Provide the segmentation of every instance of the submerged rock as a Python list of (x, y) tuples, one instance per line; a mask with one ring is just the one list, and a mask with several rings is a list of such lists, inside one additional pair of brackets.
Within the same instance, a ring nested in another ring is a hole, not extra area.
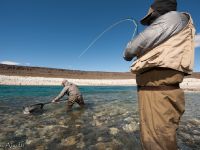
[(50, 126), (44, 126), (43, 128), (39, 128), (38, 130), (40, 135), (43, 136), (48, 133), (50, 133), (48, 132), (54, 128), (54, 126), (52, 125), (48, 125)]
[(138, 128), (138, 124), (135, 122), (131, 122), (130, 124), (126, 124), (122, 127), (124, 131), (128, 132), (128, 133), (136, 131)]
[(82, 141), (78, 143), (76, 147), (82, 149), (85, 147), (85, 143)]
[(115, 145), (121, 145), (123, 144), (119, 141), (115, 139), (113, 139), (112, 143)]
[(26, 140), (26, 144), (29, 145), (32, 143), (32, 140)]
[(111, 141), (113, 142), (100, 142), (95, 145), (90, 146), (89, 149), (94, 150), (92, 149), (99, 150), (113, 150), (118, 149), (121, 144), (121, 143), (116, 140)]
[(15, 132), (17, 130), (14, 128), (8, 127), (10, 128), (4, 128), (3, 131), (6, 132)]
[(100, 117), (104, 115), (103, 112), (103, 111), (95, 114), (96, 117)]
[(129, 122), (133, 121), (134, 119), (130, 117), (126, 118), (125, 117), (124, 121)]
[(119, 114), (118, 110), (113, 110), (112, 113), (111, 111), (109, 115), (112, 117), (113, 116), (119, 115)]
[(129, 116), (131, 114), (129, 113), (131, 112), (127, 111), (125, 112), (124, 112), (123, 116)]
[(101, 121), (105, 121), (109, 119), (110, 117), (101, 116), (100, 119)]
[(79, 119), (78, 118), (75, 122), (75, 123), (80, 124), (84, 124), (84, 121)]
[(40, 143), (41, 139), (39, 138), (35, 138), (33, 139), (27, 139), (25, 143), (27, 145), (38, 145), (36, 144)]
[(193, 130), (192, 133), (196, 135), (199, 135), (200, 137), (200, 131), (196, 130)]
[(53, 127), (62, 128), (66, 128), (66, 129), (70, 126), (60, 125), (56, 125)]
[(96, 149), (101, 150), (105, 150), (106, 148), (106, 144), (105, 144), (101, 142), (99, 143), (98, 143), (95, 145)]
[(24, 129), (20, 129), (15, 131), (15, 135), (18, 136), (24, 135)]
[(96, 120), (97, 118), (97, 116), (93, 116), (93, 120)]
[(78, 124), (74, 126), (77, 128), (81, 128), (81, 125)]
[(45, 146), (39, 145), (41, 146), (37, 146), (36, 149), (37, 150), (44, 150), (45, 148)]
[(116, 135), (119, 131), (119, 129), (115, 128), (110, 128), (110, 134), (112, 135)]
[(14, 125), (15, 121), (13, 118), (9, 118), (11, 119), (8, 119), (8, 124)]
[(84, 137), (83, 133), (79, 133), (78, 135), (77, 133), (77, 137), (81, 138), (82, 140)]
[(54, 128), (56, 126), (52, 125), (48, 125), (50, 126), (45, 126), (45, 130), (50, 130)]
[(104, 139), (102, 137), (98, 137), (97, 141), (100, 142)]
[(200, 120), (196, 119), (190, 121), (191, 124), (196, 126), (200, 126)]
[(183, 137), (185, 140), (189, 140), (193, 138), (192, 137), (190, 134), (181, 132), (178, 134)]
[(194, 135), (194, 139), (195, 141), (200, 142), (200, 136)]
[(67, 138), (62, 140), (61, 143), (61, 145), (68, 146), (69, 146), (73, 145), (77, 143), (76, 138), (75, 136), (71, 136)]
[(57, 123), (60, 125), (65, 125), (65, 121), (63, 120), (62, 120)]
[(92, 123), (93, 126), (97, 126), (98, 127), (102, 125), (102, 123), (97, 120), (94, 120)]

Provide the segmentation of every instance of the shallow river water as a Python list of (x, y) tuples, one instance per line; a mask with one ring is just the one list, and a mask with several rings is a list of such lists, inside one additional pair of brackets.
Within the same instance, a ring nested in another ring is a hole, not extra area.
[[(66, 103), (62, 102), (58, 104), (53, 104), (45, 105), (43, 111), (35, 113), (32, 115), (23, 115), (22, 110), (23, 105), (33, 104), (39, 102), (45, 102), (49, 101), (59, 93), (62, 87), (56, 86), (38, 86), (0, 86), (0, 149), (14, 149), (41, 150), (45, 149), (50, 150), (77, 150), (105, 150), (141, 150), (140, 143), (140, 138), (138, 108), (136, 89), (136, 87), (98, 87), (82, 86), (80, 89), (84, 97), (86, 105), (86, 109), (80, 109), (76, 103), (74, 106), (73, 111), (68, 113), (65, 111), (66, 107)], [(200, 93), (195, 93), (189, 92), (185, 94), (186, 96), (186, 111), (183, 116), (177, 133), (179, 147), (183, 150), (200, 150)]]

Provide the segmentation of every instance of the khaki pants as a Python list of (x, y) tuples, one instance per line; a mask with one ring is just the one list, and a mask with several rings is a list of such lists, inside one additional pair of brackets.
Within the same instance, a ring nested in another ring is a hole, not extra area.
[[(178, 150), (176, 139), (176, 131), (178, 128), (180, 118), (184, 112), (185, 108), (184, 94), (182, 89), (178, 89), (156, 90), (155, 89), (151, 90), (146, 89), (138, 90), (139, 106), (140, 120), (141, 140), (142, 146), (144, 150)], [(142, 74), (136, 75), (136, 81), (139, 86), (159, 86), (173, 85), (182, 82), (184, 75), (177, 71), (169, 69), (154, 69), (149, 71)]]
[(82, 95), (71, 95), (68, 97), (67, 110), (68, 111), (70, 111), (71, 110), (74, 103), (76, 102), (77, 103), (82, 107), (84, 107), (85, 103), (84, 105), (84, 101)]

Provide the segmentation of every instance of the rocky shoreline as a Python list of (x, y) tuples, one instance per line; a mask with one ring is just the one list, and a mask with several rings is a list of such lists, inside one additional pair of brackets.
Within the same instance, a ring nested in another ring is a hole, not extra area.
[[(62, 80), (66, 79), (64, 78), (58, 78), (40, 77), (21, 76), (16, 76), (0, 75), (0, 85), (24, 85), (43, 86), (57, 86), (61, 84)], [(85, 86), (136, 86), (136, 80), (134, 79), (68, 79), (69, 81), (74, 83), (78, 85)], [(180, 84), (181, 88), (187, 91), (200, 91), (200, 79), (192, 78), (185, 78), (183, 82)]]
[(126, 86), (132, 86), (136, 85), (135, 79), (75, 79), (61, 78), (57, 78), (39, 77), (21, 76), (12, 76), (0, 75), (0, 85), (28, 85), (47, 86), (56, 86), (61, 85), (61, 82), (65, 79), (66, 79), (70, 82), (72, 82), (78, 85), (87, 86), (121, 86), (119, 85)]

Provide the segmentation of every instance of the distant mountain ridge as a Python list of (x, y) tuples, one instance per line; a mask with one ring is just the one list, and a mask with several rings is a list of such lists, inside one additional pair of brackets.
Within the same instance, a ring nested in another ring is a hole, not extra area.
[[(36, 67), (22, 66), (14, 65), (10, 65), (0, 64), (0, 73), (1, 75), (18, 76), (23, 76), (42, 77), (60, 78), (79, 79), (134, 79), (135, 77), (135, 75), (130, 72), (110, 72), (92, 71), (84, 71), (76, 70), (58, 69), (54, 68)], [(196, 78), (200, 79), (200, 73), (198, 72), (196, 72), (191, 75), (186, 77), (192, 78)]]

